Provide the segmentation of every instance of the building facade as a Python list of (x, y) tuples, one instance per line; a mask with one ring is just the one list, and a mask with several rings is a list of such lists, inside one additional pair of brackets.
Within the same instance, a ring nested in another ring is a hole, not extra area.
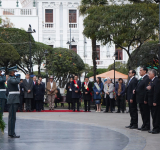
[[(53, 47), (58, 47), (69, 48), (76, 52), (83, 59), (85, 64), (86, 63), (91, 66), (93, 65), (92, 60), (92, 49), (91, 40), (86, 38), (83, 34), (83, 21), (84, 17), (80, 16), (78, 8), (82, 0), (18, 0), (20, 1), (14, 0), (1, 0), (0, 12), (0, 16), (3, 18), (8, 17), (15, 26), (17, 28), (22, 28), (27, 30), (29, 23), (37, 31), (33, 35), (36, 41), (44, 43)], [(128, 59), (127, 53), (124, 51), (118, 48), (113, 44), (102, 45), (100, 42), (97, 42), (97, 68), (106, 68), (114, 62), (113, 57), (115, 51), (117, 55), (116, 60), (121, 62), (126, 63)]]

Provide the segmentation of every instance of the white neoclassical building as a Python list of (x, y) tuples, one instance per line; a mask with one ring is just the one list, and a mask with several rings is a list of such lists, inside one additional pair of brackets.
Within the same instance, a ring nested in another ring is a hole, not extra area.
[[(28, 29), (28, 25), (31, 24), (33, 29), (37, 30), (33, 35), (36, 41), (42, 42), (53, 47), (58, 47), (69, 48), (70, 36), (71, 38), (71, 49), (77, 52), (84, 61), (86, 63), (92, 66), (92, 51), (91, 40), (86, 38), (83, 34), (83, 16), (80, 16), (78, 8), (82, 0), (0, 0), (0, 17), (4, 18), (8, 17), (15, 26), (17, 28), (22, 28), (26, 30)], [(112, 57), (116, 50), (117, 56), (116, 60), (121, 62), (126, 63), (128, 59), (126, 52), (116, 48), (114, 44), (101, 45), (101, 43), (97, 42), (97, 68), (106, 68), (114, 62)]]

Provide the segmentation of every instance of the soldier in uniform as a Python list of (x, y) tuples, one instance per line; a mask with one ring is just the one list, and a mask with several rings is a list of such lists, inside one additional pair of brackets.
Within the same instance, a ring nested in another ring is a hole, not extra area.
[(15, 66), (16, 67), (12, 67), (8, 69), (9, 71), (9, 77), (7, 83), (9, 93), (7, 102), (9, 106), (9, 110), (8, 125), (8, 136), (12, 138), (20, 138), (20, 136), (17, 136), (15, 133), (15, 128), (16, 116), (16, 112), (18, 108), (20, 101), (19, 96), (20, 98), (20, 93), (18, 87), (19, 82), (20, 84), (20, 76), (19, 74), (15, 75), (15, 74), (17, 67)]
[(6, 69), (3, 67), (1, 68), (0, 69), (0, 113), (3, 115), (5, 105), (6, 95), (6, 91), (5, 84), (6, 78), (5, 74), (2, 74), (2, 71)]

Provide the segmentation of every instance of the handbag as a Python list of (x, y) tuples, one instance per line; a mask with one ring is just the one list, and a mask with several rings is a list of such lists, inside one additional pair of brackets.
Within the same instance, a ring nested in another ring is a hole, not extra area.
[(95, 104), (100, 104), (100, 100), (95, 100)]

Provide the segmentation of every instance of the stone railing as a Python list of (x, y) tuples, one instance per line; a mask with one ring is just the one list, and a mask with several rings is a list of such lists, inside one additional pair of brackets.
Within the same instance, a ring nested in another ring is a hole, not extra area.
[(52, 23), (45, 23), (44, 28), (54, 28), (54, 24)]
[(77, 23), (72, 23), (70, 24), (69, 22), (69, 29), (70, 27), (73, 28), (77, 28)]
[(22, 15), (25, 16), (23, 15), (28, 16), (36, 16), (36, 8), (34, 7), (32, 8), (25, 9), (19, 8), (13, 8), (15, 9), (11, 8), (0, 8), (0, 16), (5, 15), (15, 15), (20, 16)]

